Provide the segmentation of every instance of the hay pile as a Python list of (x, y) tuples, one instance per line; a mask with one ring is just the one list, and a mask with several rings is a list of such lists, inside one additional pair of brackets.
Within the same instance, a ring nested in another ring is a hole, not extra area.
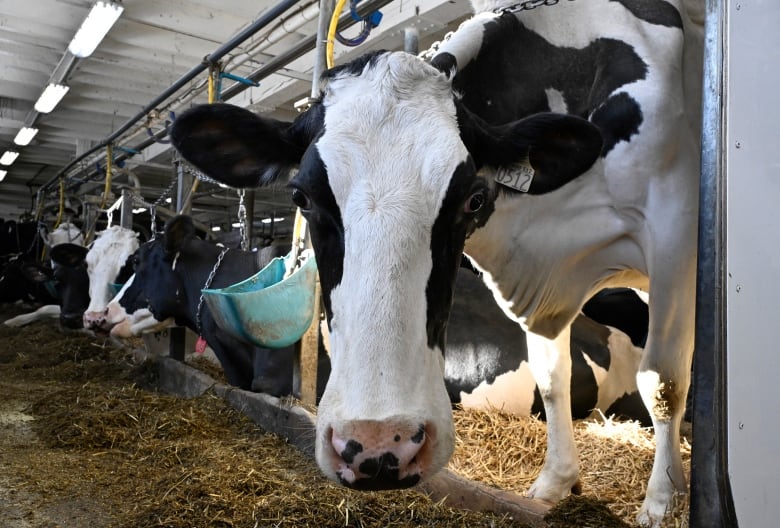
[(357, 493), (333, 485), (322, 477), (313, 462), (275, 436), (269, 436), (219, 398), (208, 394), (190, 401), (145, 390), (135, 382), (154, 378), (147, 369), (135, 367), (126, 352), (82, 334), (63, 333), (47, 322), (16, 330), (0, 326), (0, 401), (25, 400), (24, 412), (32, 416), (33, 438), (0, 437), (0, 465), (13, 480), (11, 499), (2, 496), (3, 486), (0, 482), (0, 505), (23, 496), (39, 497), (15, 508), (27, 507), (26, 526), (199, 527), (406, 527), (411, 526), (492, 527), (522, 526), (508, 518), (449, 509), (414, 491)]
[[(0, 326), (0, 401), (25, 399), (24, 411), (31, 415), (35, 441), (0, 440), (0, 466), (13, 476), (16, 489), (42, 498), (32, 508), (49, 516), (38, 526), (193, 527), (197, 526), (252, 527), (278, 526), (369, 527), (445, 526), (450, 527), (521, 526), (508, 518), (449, 509), (414, 491), (359, 493), (334, 486), (323, 478), (313, 462), (278, 437), (268, 435), (220, 399), (208, 394), (188, 401), (142, 388), (154, 383), (155, 372), (132, 363), (129, 354), (104, 340), (59, 330), (53, 322), (17, 329)], [(632, 527), (652, 463), (653, 435), (635, 424), (578, 422), (575, 429), (581, 454), (583, 496), (564, 500), (546, 517), (547, 527)], [(497, 412), (456, 411), (457, 449), (449, 468), (465, 477), (519, 493), (528, 488), (542, 465), (545, 445), (544, 422), (501, 414)], [(69, 510), (70, 525), (56, 505), (79, 505), (76, 514)], [(669, 526), (685, 525), (680, 515)], [(689, 445), (684, 444), (687, 470)]]
[[(575, 438), (580, 454), (582, 499), (575, 497), (558, 505), (556, 514), (566, 510), (581, 510), (584, 502), (603, 504), (621, 521), (633, 526), (643, 499), (653, 462), (655, 442), (652, 431), (635, 422), (606, 421), (581, 420), (574, 423)], [(456, 450), (448, 468), (465, 477), (506, 490), (522, 493), (531, 486), (543, 465), (546, 446), (546, 424), (535, 418), (521, 418), (495, 410), (489, 412), (459, 409), (454, 413), (457, 433)], [(687, 525), (688, 506), (686, 498), (682, 498), (677, 510), (666, 526), (675, 527)], [(690, 475), (690, 444), (683, 438), (681, 446), (685, 474)], [(620, 525), (595, 524), (592, 526), (616, 526)], [(583, 527), (589, 526), (576, 516)]]

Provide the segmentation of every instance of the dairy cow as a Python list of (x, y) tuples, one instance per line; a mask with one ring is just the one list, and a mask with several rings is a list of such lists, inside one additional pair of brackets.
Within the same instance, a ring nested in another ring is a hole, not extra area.
[[(451, 401), (467, 408), (491, 409), (496, 408), (520, 416), (537, 415), (546, 418), (543, 402), (529, 365), (529, 350), (525, 333), (517, 323), (507, 317), (496, 304), (491, 293), (479, 277), (461, 268), (456, 278), (454, 299), (447, 331), (444, 373), (445, 386)], [(588, 302), (591, 317), (581, 314), (572, 323), (570, 352), (572, 361), (571, 392), (571, 410), (573, 418), (582, 419), (600, 414), (638, 421), (644, 425), (651, 425), (649, 416), (638, 393), (635, 378), (647, 333), (647, 304), (634, 292), (627, 288), (603, 293)], [(636, 317), (625, 318), (627, 313)]]
[(203, 172), (232, 186), (255, 186), (289, 178), (293, 199), (309, 220), (331, 333), (332, 373), (318, 410), (316, 449), (318, 465), (328, 477), (356, 489), (396, 488), (417, 484), (445, 465), (453, 450), (454, 436), (449, 399), (442, 380), (444, 342), (460, 251), (465, 251), (479, 269), (502, 309), (527, 331), (531, 369), (542, 394), (548, 422), (548, 452), (541, 472), (527, 494), (554, 502), (567, 495), (580, 477), (571, 421), (569, 392), (571, 324), (588, 298), (604, 287), (632, 286), (649, 293), (649, 332), (636, 383), (652, 418), (657, 441), (656, 456), (638, 522), (660, 525), (676, 494), (687, 490), (679, 447), (679, 430), (690, 379), (693, 337), (698, 187), (701, 55), (701, 28), (690, 20), (703, 10), (702, 2), (678, 0), (570, 0), (528, 9), (529, 3), (474, 2), (476, 13), (433, 52), (430, 62), (399, 52), (373, 52), (323, 74), (320, 100), (290, 124), (224, 105), (201, 106), (176, 119), (171, 139), (185, 158)]
[[(221, 288), (238, 282), (256, 273), (274, 257), (287, 252), (287, 247), (270, 247), (271, 251), (249, 252), (227, 249), (197, 238), (191, 218), (187, 216), (178, 216), (166, 223), (165, 231), (161, 236), (141, 246), (134, 256), (134, 277), (109, 304), (107, 320), (113, 335), (127, 337), (166, 326), (172, 318), (176, 324), (190, 328), (203, 338), (214, 351), (230, 384), (243, 388), (275, 395), (289, 395), (292, 391), (292, 370), (294, 351), (292, 347), (274, 350), (256, 346), (237, 339), (218, 327), (200, 293), (213, 271), (212, 288)], [(141, 311), (141, 321), (135, 311)]]
[(123, 268), (139, 246), (138, 235), (135, 231), (119, 226), (112, 226), (98, 233), (96, 239), (86, 256), (86, 265), (90, 279), (89, 284), (90, 303), (83, 315), (83, 323), (85, 328), (96, 330), (104, 330), (106, 326), (106, 319), (107, 305), (114, 295), (111, 287), (111, 283), (124, 283), (129, 277), (132, 272), (121, 273)]

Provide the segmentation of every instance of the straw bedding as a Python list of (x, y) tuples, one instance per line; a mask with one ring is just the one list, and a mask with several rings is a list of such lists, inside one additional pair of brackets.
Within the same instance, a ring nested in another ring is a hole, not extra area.
[[(405, 527), (409, 526), (486, 527), (523, 526), (503, 516), (450, 509), (414, 491), (357, 493), (333, 485), (321, 477), (314, 463), (278, 437), (266, 433), (211, 393), (188, 400), (153, 392), (155, 373), (145, 366), (133, 364), (127, 352), (100, 338), (60, 331), (54, 323), (38, 323), (18, 330), (0, 326), (0, 425), (4, 425), (3, 412), (12, 409), (29, 419), (0, 429), (0, 503), (24, 518), (27, 526), (216, 527), (306, 526), (337, 527)], [(640, 502), (652, 460), (652, 435), (633, 424), (607, 423), (607, 427), (585, 422), (576, 425), (583, 469), (583, 496), (564, 501), (547, 516), (546, 527), (630, 526)], [(450, 468), (466, 477), (520, 493), (529, 486), (543, 460), (544, 424), (534, 419), (519, 419), (496, 412), (455, 412), (459, 443)], [(669, 526), (683, 525), (680, 514)]]

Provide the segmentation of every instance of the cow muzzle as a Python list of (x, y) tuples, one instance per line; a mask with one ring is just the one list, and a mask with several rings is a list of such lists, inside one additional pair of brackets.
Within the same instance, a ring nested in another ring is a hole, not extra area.
[(436, 444), (436, 429), (432, 423), (417, 423), (399, 419), (392, 419), (383, 421), (365, 420), (354, 421), (330, 427), (326, 436), (330, 441), (325, 447), (324, 457), (320, 457), (320, 462), (331, 466), (325, 472), (336, 476), (340, 483), (348, 487), (360, 490), (374, 490), (408, 488), (417, 484), (426, 476), (434, 471), (432, 467), (433, 451)]
[(107, 321), (107, 309), (100, 311), (95, 311), (85, 312), (83, 316), (83, 323), (85, 328), (97, 331), (102, 331), (107, 333), (110, 330), (111, 326)]

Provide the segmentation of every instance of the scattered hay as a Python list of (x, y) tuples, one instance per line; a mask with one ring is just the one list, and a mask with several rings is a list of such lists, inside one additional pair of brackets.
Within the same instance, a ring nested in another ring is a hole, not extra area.
[[(303, 526), (404, 528), (411, 526), (484, 527), (518, 527), (523, 525), (501, 516), (450, 509), (413, 490), (366, 493), (355, 492), (336, 486), (322, 477), (314, 462), (276, 436), (268, 435), (222, 399), (208, 394), (189, 400), (143, 390), (135, 382), (136, 375), (149, 380), (149, 371), (134, 366), (125, 352), (105, 343), (95, 348), (94, 337), (83, 334), (64, 334), (54, 325), (41, 324), (3, 333), (3, 348), (10, 338), (16, 351), (0, 367), (0, 400), (27, 398), (26, 412), (36, 418), (31, 422), (37, 441), (29, 442), (0, 441), (0, 465), (18, 481), (17, 488), (46, 500), (34, 506), (39, 515), (58, 504), (80, 505), (75, 526), (100, 525), (118, 527), (299, 527)], [(61, 525), (62, 518), (53, 516), (39, 526)], [(81, 379), (70, 376), (77, 369)], [(63, 353), (56, 344), (65, 343)]]
[[(513, 416), (496, 409), (489, 412), (459, 409), (454, 412), (457, 435), (455, 452), (448, 468), (464, 477), (506, 490), (522, 494), (532, 485), (543, 465), (546, 448), (546, 424), (535, 417), (526, 418)], [(655, 442), (652, 431), (635, 422), (625, 422), (606, 419), (601, 421), (579, 420), (574, 423), (575, 440), (580, 454), (581, 483), (584, 499), (608, 506), (614, 521), (623, 522), (633, 526), (643, 499), (653, 462)], [(666, 525), (672, 527), (687, 526), (688, 504), (684, 495)], [(690, 444), (683, 438), (681, 446), (685, 474), (690, 475)]]
[[(414, 491), (361, 493), (334, 486), (322, 477), (314, 462), (276, 436), (266, 434), (221, 399), (209, 394), (187, 400), (142, 389), (156, 384), (156, 369), (133, 364), (130, 355), (107, 340), (81, 333), (65, 332), (49, 321), (16, 330), (0, 325), (0, 402), (25, 397), (38, 441), (9, 447), (0, 440), (0, 466), (16, 476), (25, 491), (45, 495), (47, 503), (93, 504), (92, 517), (79, 524), (124, 527), (164, 526), (173, 528), (198, 526), (235, 527), (295, 526), (400, 527), (414, 526), (491, 527), (521, 526), (508, 518), (449, 509)], [(548, 527), (632, 527), (652, 465), (654, 442), (651, 432), (634, 423), (580, 421), (574, 425), (580, 455), (584, 496), (564, 500), (545, 518)], [(544, 463), (546, 425), (542, 422), (499, 412), (455, 411), (457, 442), (450, 469), (468, 478), (520, 494), (529, 488)], [(687, 497), (682, 497), (679, 511), (666, 526), (687, 526)], [(683, 443), (685, 468), (689, 471), (690, 445)], [(198, 369), (211, 362), (196, 359)]]

